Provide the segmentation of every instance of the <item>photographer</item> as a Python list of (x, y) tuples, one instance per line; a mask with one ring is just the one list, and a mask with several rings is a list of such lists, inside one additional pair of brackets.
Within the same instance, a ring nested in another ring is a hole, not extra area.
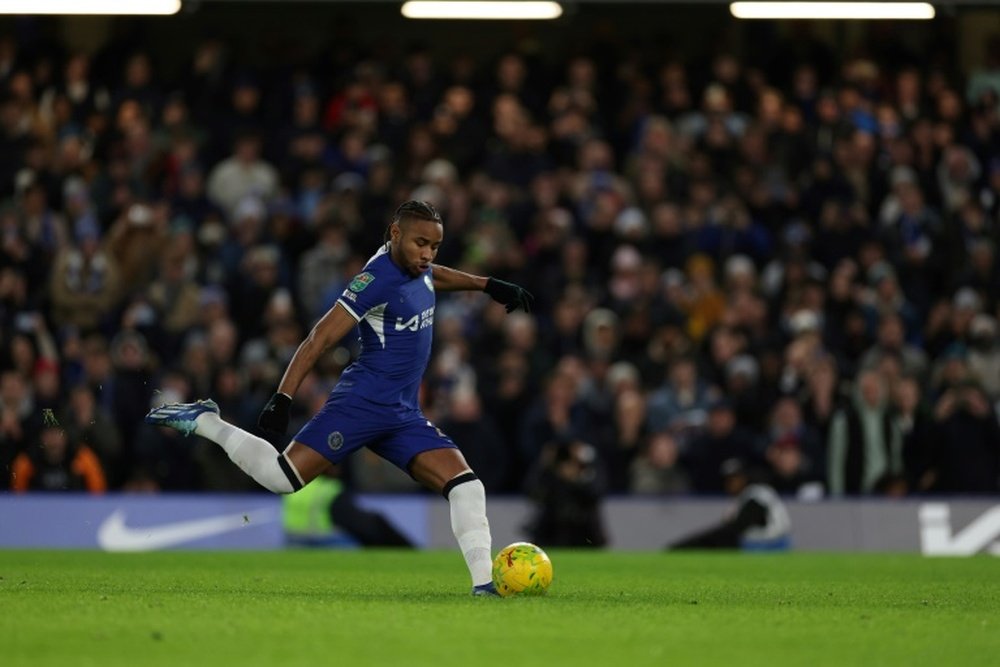
[(740, 549), (746, 551), (777, 551), (789, 549), (791, 542), (791, 523), (788, 511), (773, 488), (766, 484), (752, 483), (751, 474), (742, 460), (734, 458), (724, 461), (720, 468), (726, 494), (735, 498), (734, 503), (720, 522), (666, 546), (667, 550), (704, 549)]
[(932, 461), (933, 491), (945, 493), (997, 493), (1000, 474), (1000, 430), (994, 410), (981, 386), (975, 380), (967, 379), (944, 392), (934, 408), (934, 415), (939, 437), (935, 438), (931, 456)]
[(607, 542), (600, 508), (605, 489), (605, 479), (596, 459), (596, 449), (591, 445), (581, 441), (562, 441), (547, 444), (543, 450), (538, 466), (529, 476), (527, 491), (537, 505), (537, 512), (529, 530), (532, 541), (549, 546), (570, 546), (603, 547)]

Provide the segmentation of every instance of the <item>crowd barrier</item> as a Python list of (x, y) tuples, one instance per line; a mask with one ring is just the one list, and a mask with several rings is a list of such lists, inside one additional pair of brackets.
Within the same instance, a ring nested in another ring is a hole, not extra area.
[[(282, 526), (282, 498), (265, 494), (188, 494), (91, 496), (70, 494), (0, 495), (0, 548), (100, 549), (108, 551), (141, 551), (165, 549), (282, 549), (292, 544)], [(929, 556), (969, 556), (982, 553), (1000, 556), (1000, 498), (929, 500), (831, 500), (816, 502), (787, 501), (786, 505), (792, 522), (791, 549), (802, 551), (894, 552), (922, 553)], [(656, 550), (681, 537), (718, 521), (731, 505), (728, 500), (687, 498), (655, 499), (608, 498), (602, 510), (612, 550)], [(362, 507), (382, 513), (418, 547), (434, 549), (454, 548), (447, 503), (432, 495), (371, 495), (358, 497)], [(533, 506), (523, 498), (491, 497), (487, 503), (495, 545), (526, 539)]]

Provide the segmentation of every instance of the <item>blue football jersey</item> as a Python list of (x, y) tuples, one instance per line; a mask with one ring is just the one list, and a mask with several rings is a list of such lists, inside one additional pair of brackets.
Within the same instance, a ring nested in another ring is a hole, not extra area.
[(357, 360), (345, 369), (333, 393), (354, 392), (375, 403), (418, 408), (418, 389), (430, 357), (435, 304), (436, 300), (431, 269), (415, 278), (392, 262), (387, 247), (383, 246), (368, 262), (361, 273), (354, 277), (337, 301), (358, 321), (361, 341), (361, 352)]

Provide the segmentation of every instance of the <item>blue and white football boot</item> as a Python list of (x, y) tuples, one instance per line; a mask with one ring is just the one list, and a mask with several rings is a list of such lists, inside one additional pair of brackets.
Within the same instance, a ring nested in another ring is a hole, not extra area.
[(474, 586), (472, 590), (472, 596), (484, 596), (491, 597), (491, 596), (500, 597), (492, 581), (485, 584)]
[(149, 424), (174, 428), (186, 436), (192, 434), (196, 428), (195, 420), (200, 415), (208, 412), (212, 412), (218, 415), (220, 411), (218, 405), (211, 399), (199, 400), (193, 403), (178, 403), (168, 404), (152, 409), (145, 417), (144, 421)]

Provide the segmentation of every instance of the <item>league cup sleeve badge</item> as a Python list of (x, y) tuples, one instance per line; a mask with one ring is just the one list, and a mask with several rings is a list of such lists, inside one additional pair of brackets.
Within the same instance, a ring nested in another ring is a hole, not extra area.
[(367, 288), (367, 286), (375, 280), (375, 276), (369, 272), (364, 272), (359, 274), (352, 279), (349, 285), (349, 289), (354, 292), (360, 292)]

